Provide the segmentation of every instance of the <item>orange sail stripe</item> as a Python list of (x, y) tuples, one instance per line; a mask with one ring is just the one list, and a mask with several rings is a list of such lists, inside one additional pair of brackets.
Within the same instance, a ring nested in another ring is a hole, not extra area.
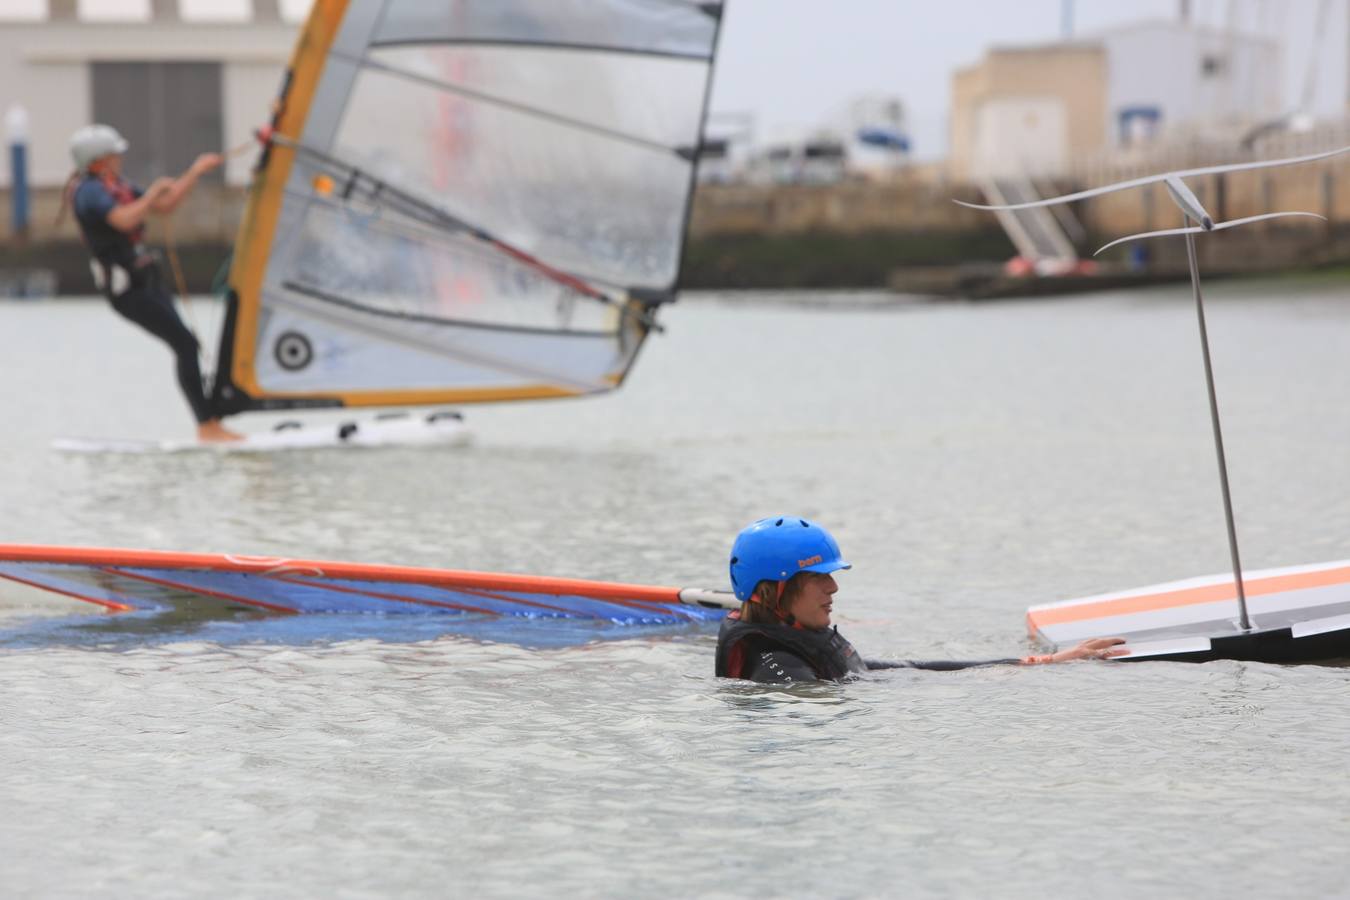
[(322, 391), (293, 392), (289, 391), (266, 391), (253, 380), (246, 385), (250, 391), (271, 397), (292, 399), (337, 398), (347, 407), (376, 406), (411, 406), (444, 403), (471, 403), (522, 400), (563, 399), (585, 396), (585, 392), (551, 385), (526, 385), (511, 387), (384, 390), (344, 392)]
[(190, 593), (206, 596), (286, 614), (297, 614), (296, 609), (237, 595), (150, 576), (105, 567), (103, 571), (111, 574)]
[[(1235, 585), (1231, 582), (1152, 594), (1040, 609), (1028, 611), (1028, 622), (1031, 629), (1070, 622), (1148, 612), (1170, 608), (1231, 600), (1236, 601)], [(1244, 581), (1246, 596), (1252, 597), (1331, 586), (1350, 582), (1350, 567), (1339, 567), (1333, 569), (1273, 576)]]
[[(268, 255), (280, 212), (284, 186), (289, 178), (294, 153), (275, 143), (269, 150), (274, 154), (285, 153), (284, 159), (275, 159), (264, 169), (264, 178), (256, 180), (251, 192), (250, 212), (241, 220), (229, 281), (242, 298), (256, 298), (261, 293)], [(336, 37), (346, 11), (348, 0), (318, 0), (312, 9), (299, 39), (289, 67), (291, 81), (277, 125), (277, 132), (298, 140), (327, 57), (327, 52)], [(258, 325), (258, 312), (256, 303), (240, 303), (231, 376), (250, 393), (260, 393), (254, 378), (253, 354)]]
[(119, 603), (82, 595), (74, 592), (39, 583), (8, 574), (0, 574), (0, 578), (3, 578), (48, 592), (60, 594), (82, 601), (101, 606), (111, 611), (118, 612), (127, 612), (134, 611), (134, 607)]

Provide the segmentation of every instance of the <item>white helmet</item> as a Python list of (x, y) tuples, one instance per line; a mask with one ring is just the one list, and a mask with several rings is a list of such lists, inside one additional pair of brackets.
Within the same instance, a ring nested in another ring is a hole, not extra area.
[(94, 124), (80, 128), (70, 137), (69, 146), (74, 162), (78, 170), (85, 171), (91, 163), (105, 156), (124, 153), (128, 148), (128, 143), (114, 127), (101, 124)]

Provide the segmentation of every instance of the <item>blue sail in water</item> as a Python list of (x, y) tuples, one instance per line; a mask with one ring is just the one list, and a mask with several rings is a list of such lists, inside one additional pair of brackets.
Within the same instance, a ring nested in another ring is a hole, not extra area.
[[(736, 603), (729, 593), (531, 576), (275, 558), (105, 549), (0, 545), (0, 602), (13, 610), (5, 595), (21, 592), (35, 614), (58, 596), (89, 605), (89, 614), (54, 619), (48, 614), (37, 628), (31, 621), (0, 634), (0, 643), (28, 643), (57, 634), (81, 642), (122, 641), (129, 635), (176, 639), (207, 632), (233, 640), (374, 637), (399, 640), (426, 639), (449, 633), (547, 647), (695, 628), (718, 621)], [(236, 630), (241, 623), (251, 626), (246, 633)]]

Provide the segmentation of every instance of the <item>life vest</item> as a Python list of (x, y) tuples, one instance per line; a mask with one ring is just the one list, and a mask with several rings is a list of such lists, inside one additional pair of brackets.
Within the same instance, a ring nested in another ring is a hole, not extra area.
[[(137, 198), (133, 187), (127, 180), (104, 175), (106, 176), (98, 176), (102, 184), (119, 206), (134, 202)], [(133, 244), (142, 244), (145, 233), (145, 226), (143, 223), (127, 235)]]
[[(143, 244), (146, 229), (144, 223), (129, 233), (115, 235), (111, 240), (103, 239), (97, 248), (83, 220), (77, 218), (82, 236), (91, 254), (90, 269), (96, 287), (114, 300), (133, 286), (140, 286), (149, 275), (154, 259)], [(90, 180), (96, 180), (106, 190), (118, 207), (138, 200), (134, 187), (126, 180), (106, 175), (88, 174), (76, 184), (76, 194), (79, 186)], [(108, 231), (116, 231), (110, 225)]]
[(716, 655), (715, 674), (719, 677), (741, 678), (746, 647), (743, 642), (751, 640), (758, 649), (783, 650), (798, 656), (807, 663), (821, 680), (839, 680), (851, 674), (867, 672), (867, 665), (854, 648), (835, 628), (814, 630), (775, 624), (754, 624), (742, 622), (735, 611), (724, 619), (720, 630)]

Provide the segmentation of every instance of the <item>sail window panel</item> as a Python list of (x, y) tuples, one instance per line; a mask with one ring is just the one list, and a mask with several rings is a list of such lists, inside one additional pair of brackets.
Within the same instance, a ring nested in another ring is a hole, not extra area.
[(331, 298), (334, 306), (361, 307), (378, 315), (516, 329), (612, 334), (616, 329), (614, 308), (575, 294), (572, 290), (464, 234), (450, 233), (409, 221), (375, 203), (356, 207), (315, 200), (306, 203), (303, 223), (273, 271), (272, 283)]
[(633, 53), (670, 54), (710, 59), (717, 29), (717, 17), (702, 4), (680, 0), (458, 0), (434, 4), (421, 0), (390, 0), (374, 34), (373, 44), (444, 42), (497, 43), (529, 43), (554, 46), (574, 46)]
[(377, 70), (365, 70), (357, 77), (333, 145), (333, 155), (539, 258), (550, 265), (608, 285), (668, 288), (676, 279), (691, 166), (681, 158), (540, 118), (535, 115), (461, 96)]
[[(423, 390), (527, 390), (541, 386), (579, 393), (611, 388), (610, 373), (624, 365), (617, 342), (557, 334), (500, 332), (351, 313), (301, 295), (269, 290), (263, 298), (268, 313), (258, 336), (255, 370), (261, 387), (270, 392), (363, 392)], [(312, 360), (303, 366), (283, 366), (276, 347), (299, 334), (313, 351)]]
[(617, 141), (649, 146), (653, 153), (692, 152), (698, 143), (708, 67), (669, 58), (600, 56), (573, 51), (551, 51), (525, 47), (400, 47), (372, 51), (367, 63), (454, 95), (536, 114), (541, 118), (608, 135)]

